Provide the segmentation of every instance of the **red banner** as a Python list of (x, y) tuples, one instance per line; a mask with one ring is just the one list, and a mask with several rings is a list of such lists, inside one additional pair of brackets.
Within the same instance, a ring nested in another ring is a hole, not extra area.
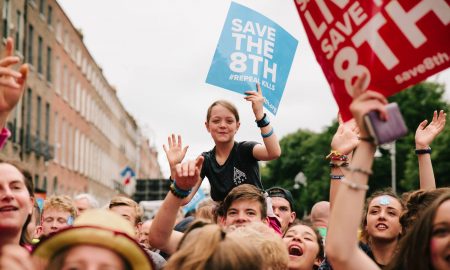
[(367, 87), (388, 96), (419, 82), (432, 75), (450, 66), (450, 0), (307, 0), (295, 0), (296, 6), (317, 60), (320, 64), (331, 87), (332, 92), (345, 122), (352, 117), (349, 111), (349, 106), (352, 100), (352, 85), (358, 76), (364, 73), (368, 74)]

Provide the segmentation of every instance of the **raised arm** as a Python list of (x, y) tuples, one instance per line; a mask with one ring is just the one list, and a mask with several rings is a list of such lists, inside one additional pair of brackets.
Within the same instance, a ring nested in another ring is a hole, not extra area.
[(204, 158), (200, 155), (195, 161), (189, 161), (176, 165), (175, 172), (174, 182), (171, 186), (171, 188), (161, 206), (152, 223), (149, 233), (149, 242), (151, 246), (159, 249), (169, 254), (171, 254), (175, 252), (183, 235), (184, 234), (173, 230), (175, 223), (177, 214), (180, 208), (183, 204), (183, 200), (187, 197), (191, 190), (196, 184), (199, 178), (200, 173)]
[(446, 120), (446, 114), (442, 109), (438, 115), (437, 111), (434, 111), (432, 122), (427, 126), (428, 121), (426, 120), (422, 121), (419, 125), (416, 131), (415, 136), (416, 153), (418, 157), (419, 169), (420, 189), (435, 189), (436, 185), (432, 166), (431, 157), (431, 150), (430, 145), (436, 136), (441, 133), (445, 126)]
[(346, 123), (345, 124), (339, 116), (339, 126), (331, 141), (331, 152), (328, 158), (330, 161), (330, 194), (329, 196), (330, 206), (332, 209), (338, 188), (340, 184), (340, 180), (347, 174), (347, 171), (343, 169), (351, 162), (353, 151), (359, 143), (359, 130), (354, 119)]
[(6, 41), (5, 50), (3, 53), (3, 57), (0, 61), (0, 130), (6, 126), (7, 119), (12, 110), (16, 106), (20, 99), (22, 95), (28, 71), (28, 66), (25, 64), (20, 67), (18, 71), (13, 70), (12, 66), (20, 62), (19, 58), (13, 55), (14, 43), (12, 38), (8, 38)]
[(261, 135), (264, 141), (264, 145), (257, 144), (253, 149), (253, 155), (256, 159), (261, 160), (267, 161), (277, 159), (281, 154), (281, 148), (279, 142), (272, 126), (268, 118), (267, 114), (265, 114), (263, 109), (264, 99), (260, 85), (256, 83), (257, 91), (246, 91), (245, 94), (248, 95), (244, 98), (252, 103), (252, 107), (258, 127), (260, 127), (261, 131)]
[(371, 270), (379, 269), (377, 265), (362, 251), (357, 246), (357, 232), (362, 215), (365, 196), (368, 188), (367, 184), (373, 161), (373, 157), (376, 147), (370, 139), (363, 122), (363, 116), (371, 110), (378, 110), (382, 118), (386, 119), (386, 112), (384, 106), (387, 102), (384, 96), (379, 93), (371, 91), (367, 91), (363, 93), (362, 87), (365, 77), (358, 79), (354, 92), (354, 99), (350, 107), (350, 109), (360, 130), (360, 142), (354, 154), (350, 167), (348, 167), (349, 174), (341, 181), (331, 213), (328, 230), (326, 244), (326, 254), (334, 270), (341, 270), (366, 269)]

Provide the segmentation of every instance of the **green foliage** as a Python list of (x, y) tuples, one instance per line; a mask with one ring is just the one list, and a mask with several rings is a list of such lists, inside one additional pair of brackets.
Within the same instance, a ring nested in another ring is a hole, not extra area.
[[(285, 136), (280, 141), (282, 156), (278, 159), (267, 163), (261, 171), (264, 187), (280, 186), (290, 190), (295, 198), (295, 208), (300, 218), (303, 213), (309, 212), (314, 203), (321, 200), (329, 200), (329, 175), (330, 171), (325, 156), (329, 153), (331, 140), (337, 128), (337, 124), (334, 120), (321, 134), (301, 129), (296, 132)], [(409, 131), (408, 135), (396, 141), (396, 156), (397, 192), (399, 193), (418, 188), (419, 183), (417, 158), (414, 152), (415, 145), (414, 140), (414, 134), (419, 123), (425, 119), (431, 120), (434, 110), (443, 110), (449, 113), (450, 105), (443, 100), (444, 86), (436, 83), (422, 82), (389, 98), (391, 102), (397, 102), (403, 115)], [(432, 159), (437, 186), (450, 186), (450, 123), (447, 123), (445, 130), (438, 136), (431, 146), (433, 150)], [(391, 163), (389, 151), (380, 148), (381, 157), (375, 159), (373, 169), (374, 173), (370, 180), (371, 192), (391, 185)], [(307, 185), (294, 190), (294, 179), (299, 172), (303, 172), (307, 179)]]

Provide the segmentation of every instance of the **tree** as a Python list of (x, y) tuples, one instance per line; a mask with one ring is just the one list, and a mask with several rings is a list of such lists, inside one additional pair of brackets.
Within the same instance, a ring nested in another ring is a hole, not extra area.
[[(330, 152), (330, 143), (338, 124), (334, 121), (320, 133), (300, 129), (296, 132), (285, 136), (280, 141), (282, 155), (279, 159), (268, 162), (262, 170), (262, 179), (265, 187), (280, 186), (290, 190), (293, 194), (295, 201), (294, 207), (298, 214), (308, 212), (314, 203), (321, 200), (328, 200), (330, 180), (328, 162), (324, 157)], [(389, 101), (398, 103), (409, 131), (408, 135), (396, 141), (397, 189), (399, 193), (411, 190), (417, 189), (419, 184), (417, 158), (414, 152), (415, 145), (414, 136), (417, 126), (426, 118), (430, 120), (434, 110), (443, 109), (449, 113), (450, 105), (443, 100), (444, 85), (428, 82), (424, 82), (414, 86), (391, 97)], [(445, 129), (432, 144), (433, 149), (432, 158), (437, 186), (450, 186), (450, 156), (449, 152), (450, 146), (450, 124), (448, 123)], [(391, 186), (391, 164), (389, 152), (380, 148), (382, 157), (375, 159), (373, 169), (374, 173), (370, 179), (370, 189), (369, 193), (382, 188)], [(299, 172), (303, 172), (307, 179), (307, 185), (302, 187), (298, 190), (293, 189), (294, 179)]]

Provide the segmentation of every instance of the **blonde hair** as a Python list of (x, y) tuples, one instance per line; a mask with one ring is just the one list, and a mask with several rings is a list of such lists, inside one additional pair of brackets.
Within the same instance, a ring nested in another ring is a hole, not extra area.
[(217, 206), (218, 208), (218, 203), (214, 201), (211, 199), (207, 199), (202, 201), (198, 204), (195, 214), (195, 218), (198, 219), (208, 220), (209, 221), (215, 223), (216, 219), (215, 213)]
[(203, 227), (191, 230), (185, 236), (178, 251), (173, 254), (165, 266), (163, 270), (176, 270), (180, 269), (187, 270), (213, 269), (218, 270), (235, 269), (233, 270), (262, 269), (264, 266), (262, 253), (255, 246), (250, 243), (241, 241), (235, 237), (229, 235), (216, 224), (203, 224)]
[(239, 122), (239, 114), (237, 109), (231, 102), (224, 100), (217, 100), (210, 105), (207, 111), (207, 115), (206, 119), (208, 123), (209, 122), (211, 115), (212, 110), (214, 106), (220, 105), (224, 107), (228, 110), (235, 116), (236, 120), (236, 122)]
[(131, 199), (127, 197), (119, 195), (112, 198), (109, 204), (109, 209), (111, 209), (118, 206), (128, 206), (133, 208), (135, 212), (135, 225), (136, 225), (142, 221), (142, 216), (143, 216), (141, 208), (140, 208), (138, 203)]
[(275, 270), (283, 270), (288, 268), (289, 256), (288, 251), (281, 237), (274, 232), (268, 225), (261, 222), (253, 222), (242, 227), (238, 227), (228, 234), (242, 242), (248, 242), (262, 252), (263, 258), (263, 263), (268, 269)]
[(77, 209), (73, 201), (69, 196), (63, 195), (53, 195), (45, 200), (43, 209), (42, 213), (45, 213), (46, 210), (53, 209), (59, 211), (68, 212), (74, 218), (78, 217), (77, 216)]

